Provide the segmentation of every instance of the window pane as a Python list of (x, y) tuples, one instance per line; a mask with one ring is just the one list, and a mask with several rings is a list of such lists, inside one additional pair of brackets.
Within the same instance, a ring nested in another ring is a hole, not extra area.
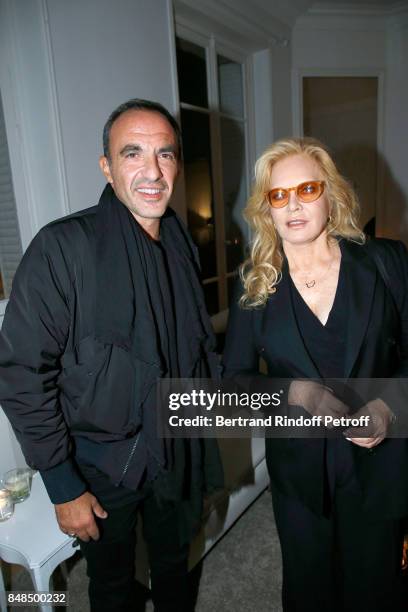
[(218, 55), (218, 78), (219, 90), (220, 108), (221, 112), (234, 115), (243, 118), (244, 112), (242, 77), (242, 65)]
[(221, 124), (222, 166), (223, 178), (225, 233), (227, 268), (227, 272), (233, 272), (243, 260), (245, 239), (247, 232), (247, 227), (242, 215), (246, 202), (247, 195), (246, 176), (245, 141), (244, 124), (240, 122), (223, 118)]
[(203, 279), (217, 276), (213, 206), (213, 195), (211, 169), (210, 129), (209, 116), (200, 112), (181, 110), (181, 122), (183, 138), (184, 165), (188, 221), (188, 225), (194, 240), (199, 250)]
[(5, 125), (1, 97), (0, 98), (0, 299), (7, 298), (10, 293), (12, 281), (14, 274), (22, 256), (22, 249), (17, 217), (10, 165)]
[(210, 316), (215, 314), (219, 312), (218, 291), (218, 281), (212, 282), (203, 286), (204, 292), (207, 309)]
[(177, 60), (178, 80), (180, 101), (186, 103), (207, 108), (208, 104), (207, 86), (206, 59), (205, 49), (187, 41), (177, 38), (176, 42)]

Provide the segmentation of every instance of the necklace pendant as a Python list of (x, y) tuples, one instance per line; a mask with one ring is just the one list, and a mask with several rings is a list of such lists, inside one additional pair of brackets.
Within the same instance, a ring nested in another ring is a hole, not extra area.
[(315, 286), (316, 282), (315, 280), (312, 280), (308, 282), (305, 282), (305, 284), (307, 288), (311, 288)]

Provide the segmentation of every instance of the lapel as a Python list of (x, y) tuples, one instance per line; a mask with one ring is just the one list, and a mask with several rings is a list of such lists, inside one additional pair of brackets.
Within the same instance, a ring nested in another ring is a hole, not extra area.
[(279, 356), (284, 356), (292, 368), (292, 370), (294, 366), (297, 370), (296, 376), (308, 378), (321, 378), (319, 373), (306, 348), (297, 323), (292, 302), (289, 277), (288, 265), (285, 258), (282, 267), (282, 277), (277, 287), (276, 293), (270, 296), (265, 309), (262, 326), (262, 337), (277, 347), (277, 352)]
[(347, 326), (346, 333), (345, 378), (351, 375), (366, 333), (371, 314), (377, 278), (377, 273), (375, 264), (367, 253), (366, 248), (343, 239), (340, 243), (347, 282)]

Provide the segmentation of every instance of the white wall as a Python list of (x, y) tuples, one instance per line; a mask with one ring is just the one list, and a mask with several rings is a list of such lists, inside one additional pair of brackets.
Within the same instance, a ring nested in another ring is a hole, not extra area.
[(22, 245), (25, 250), (35, 233), (47, 222), (66, 213), (60, 170), (58, 166), (58, 142), (53, 110), (53, 91), (51, 85), (51, 74), (47, 51), (47, 40), (41, 0), (32, 0), (28, 2), (21, 0), (0, 0), (0, 87), (2, 98), (13, 181)]
[(292, 45), (292, 82), (294, 131), (298, 134), (302, 134), (302, 96), (301, 85), (303, 76), (380, 76), (385, 73), (387, 64), (386, 54), (387, 42), (387, 23), (385, 18), (373, 16), (369, 18), (360, 16), (326, 16), (312, 15), (298, 19), (293, 30)]
[[(171, 0), (0, 0), (0, 81), (15, 190), (24, 247), (43, 224), (64, 214), (96, 204), (104, 182), (97, 163), (102, 150), (102, 128), (109, 114), (118, 104), (134, 96), (157, 100), (174, 112), (177, 108), (176, 81), (174, 73), (174, 42)], [(4, 416), (0, 410), (0, 472), (22, 462), (21, 452)], [(0, 305), (0, 325), (4, 308), (3, 301)]]
[(386, 21), (384, 17), (350, 16), (317, 16), (312, 15), (298, 19), (293, 30), (292, 43), (292, 57), (294, 69), (305, 68), (342, 68), (384, 67), (386, 61), (385, 57), (386, 47)]
[(284, 46), (275, 44), (266, 49), (253, 53), (254, 99), (256, 158), (275, 140), (292, 134), (291, 89), (291, 45)]
[(402, 239), (408, 243), (407, 205), (408, 201), (408, 174), (405, 169), (408, 156), (408, 85), (406, 79), (408, 63), (407, 16), (402, 14), (393, 16), (377, 15), (374, 10), (372, 14), (343, 16), (329, 15), (311, 15), (298, 20), (293, 31), (292, 50), (294, 131), (300, 134), (302, 117), (300, 82), (302, 75), (321, 76), (378, 76), (382, 93), (379, 102), (379, 135), (378, 150), (381, 162), (379, 169), (379, 192), (380, 198), (377, 202), (377, 234)]
[(132, 97), (143, 97), (160, 101), (174, 113), (177, 108), (176, 83), (173, 58), (174, 54), (173, 20), (171, 0), (71, 0), (0, 0), (0, 80), (23, 245), (25, 248), (33, 236), (44, 224), (69, 212), (93, 205), (97, 200), (104, 182), (97, 163), (102, 150), (102, 128), (110, 112), (120, 103)]
[(173, 112), (176, 110), (171, 59), (174, 45), (171, 23), (171, 4), (165, 0), (85, 0), (47, 0), (50, 31), (67, 177), (70, 207), (74, 211), (96, 203), (104, 182), (97, 163), (102, 150), (102, 128), (110, 112), (119, 104), (133, 97), (147, 98), (161, 102)]
[(271, 78), (272, 84), (274, 135), (274, 140), (292, 135), (292, 109), (290, 100), (291, 94), (291, 76), (292, 54), (292, 48), (289, 41), (287, 46), (277, 45), (272, 48), (272, 59), (271, 57), (272, 67)]

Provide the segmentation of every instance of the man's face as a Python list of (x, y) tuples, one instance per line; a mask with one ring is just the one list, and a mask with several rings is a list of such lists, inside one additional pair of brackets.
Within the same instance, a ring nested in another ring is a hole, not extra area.
[(168, 205), (179, 170), (177, 140), (173, 129), (164, 116), (154, 111), (136, 110), (129, 110), (118, 117), (111, 127), (109, 143), (110, 160), (101, 155), (100, 166), (107, 180), (112, 186), (118, 199), (128, 208), (139, 223), (150, 235), (158, 235), (159, 221)]

